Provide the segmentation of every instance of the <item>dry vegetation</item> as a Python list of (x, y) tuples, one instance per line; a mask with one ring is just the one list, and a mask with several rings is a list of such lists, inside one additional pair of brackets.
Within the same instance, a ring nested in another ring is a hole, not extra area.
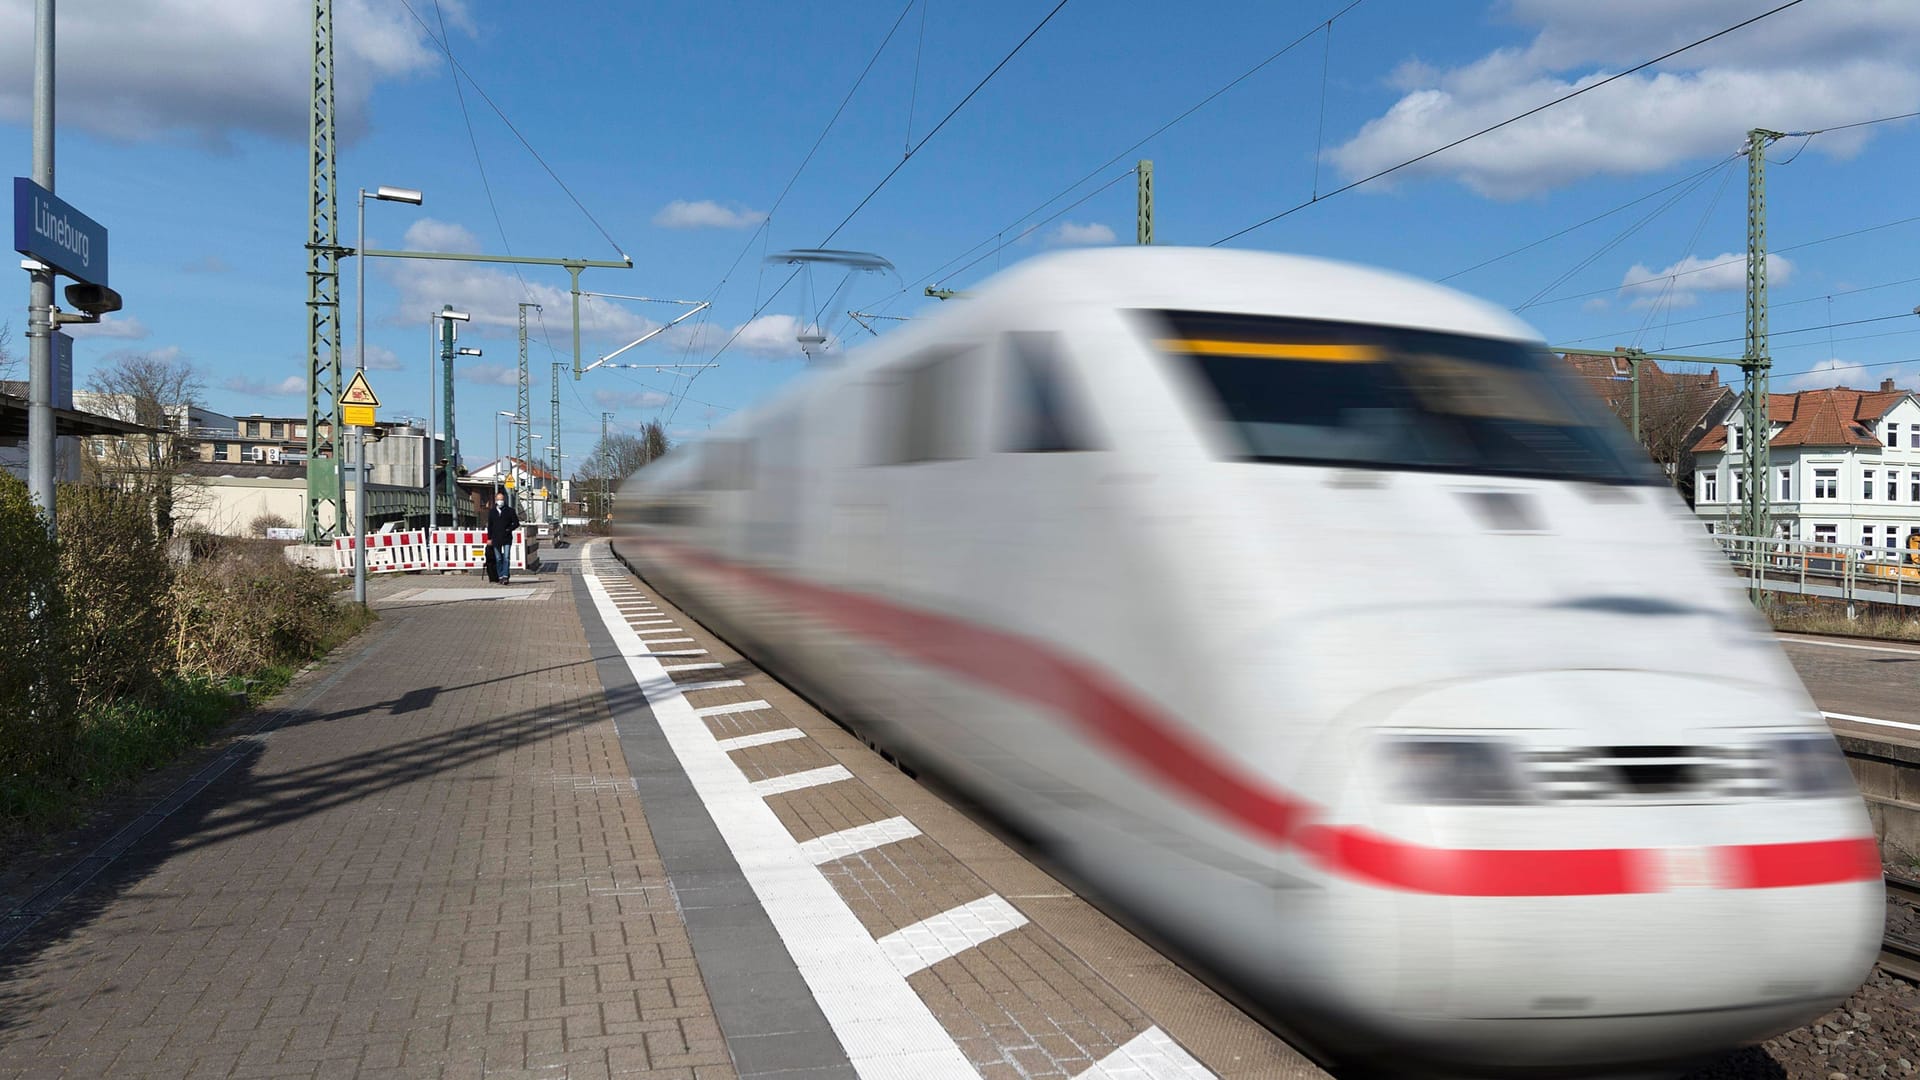
[(89, 800), (130, 782), (202, 740), (232, 715), (242, 690), (258, 694), (279, 689), (302, 664), (360, 628), (366, 618), (359, 608), (336, 603), (338, 583), (329, 576), (286, 563), (275, 544), (200, 536), (183, 538), (172, 557), (156, 532), (151, 504), (138, 494), (97, 487), (63, 488), (59, 540), (49, 538), (20, 480), (0, 473), (0, 594), (0, 604), (19, 615), (0, 638), (0, 833), (41, 830), (68, 822)]

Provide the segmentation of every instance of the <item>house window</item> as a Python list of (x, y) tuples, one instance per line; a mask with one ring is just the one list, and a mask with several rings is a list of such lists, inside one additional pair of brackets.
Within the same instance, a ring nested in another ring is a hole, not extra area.
[(1832, 523), (1816, 523), (1813, 528), (1813, 538), (1816, 543), (1831, 544), (1837, 543), (1837, 525)]
[(1733, 477), (1733, 484), (1736, 499), (1742, 503), (1746, 502), (1748, 496), (1747, 479), (1747, 474), (1745, 470), (1735, 470)]
[(1886, 482), (1886, 497), (1889, 502), (1897, 501), (1897, 491), (1899, 475), (1898, 470), (1888, 470)]
[(1885, 434), (1884, 441), (1886, 446), (1890, 448), (1898, 448), (1899, 444), (1899, 425), (1890, 422), (1885, 425)]
[(1719, 502), (1717, 471), (1702, 471), (1700, 475), (1700, 494), (1698, 502)]
[(1862, 526), (1861, 546), (1870, 548), (1874, 545), (1875, 528), (1873, 525)]
[(1897, 526), (1889, 524), (1884, 527), (1884, 547), (1890, 550), (1897, 549)]
[(1867, 469), (1862, 471), (1863, 482), (1862, 499), (1871, 501), (1874, 497), (1874, 488), (1875, 470)]
[(1909, 426), (1909, 440), (1908, 444), (1909, 448), (1920, 449), (1920, 424), (1913, 424)]
[(1731, 449), (1737, 452), (1743, 449), (1742, 429), (1735, 427), (1730, 427), (1729, 432), (1731, 445)]
[(1783, 501), (1789, 501), (1793, 500), (1792, 485), (1792, 469), (1789, 467), (1778, 469), (1778, 500)]
[(271, 437), (277, 439), (284, 438), (285, 424), (278, 422), (274, 422), (271, 426)]
[(1814, 481), (1815, 485), (1814, 498), (1819, 499), (1836, 499), (1838, 495), (1838, 468), (1814, 469)]
[(217, 461), (225, 461), (229, 460), (229, 443), (217, 441), (213, 445), (213, 458)]

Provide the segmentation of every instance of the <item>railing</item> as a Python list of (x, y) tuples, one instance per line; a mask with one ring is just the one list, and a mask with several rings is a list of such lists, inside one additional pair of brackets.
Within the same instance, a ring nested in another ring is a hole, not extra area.
[(1920, 550), (1879, 548), (1811, 541), (1715, 534), (1713, 538), (1750, 588), (1858, 602), (1870, 602), (1920, 607)]

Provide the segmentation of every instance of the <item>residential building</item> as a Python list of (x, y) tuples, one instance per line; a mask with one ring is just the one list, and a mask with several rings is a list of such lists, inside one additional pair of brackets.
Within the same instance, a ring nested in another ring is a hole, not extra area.
[[(1640, 440), (1651, 457), (1685, 498), (1696, 498), (1693, 448), (1714, 428), (1724, 423), (1739, 397), (1732, 388), (1722, 383), (1717, 368), (1701, 372), (1668, 372), (1652, 359), (1639, 362)], [(1631, 426), (1633, 407), (1633, 371), (1624, 353), (1611, 356), (1564, 356), (1577, 378), (1626, 424)]]
[[(1769, 475), (1759, 480), (1768, 484), (1775, 533), (1783, 538), (1894, 549), (1903, 546), (1907, 535), (1920, 534), (1920, 399), (1886, 379), (1876, 391), (1837, 388), (1771, 395), (1769, 406)], [(1697, 470), (1695, 512), (1712, 532), (1738, 532), (1741, 499), (1748, 481), (1747, 451), (1751, 444), (1743, 403), (1693, 447)]]
[(474, 470), (463, 479), (463, 483), (478, 483), (486, 485), (489, 491), (495, 486), (502, 485), (509, 475), (513, 478), (515, 506), (523, 519), (530, 522), (545, 521), (559, 517), (563, 491), (568, 485), (556, 477), (547, 466), (506, 455)]

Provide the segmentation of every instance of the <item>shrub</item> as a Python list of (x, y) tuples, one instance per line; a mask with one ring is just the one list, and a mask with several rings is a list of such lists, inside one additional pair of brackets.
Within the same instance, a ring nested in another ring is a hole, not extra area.
[(64, 605), (59, 588), (60, 570), (57, 547), (22, 480), (0, 471), (0, 607), (9, 614), (6, 632), (0, 635), (0, 778), (63, 775), (70, 759), (77, 722), (71, 692)]
[(170, 626), (169, 595), (172, 571), (145, 500), (105, 487), (63, 486), (59, 496), (59, 579), (66, 606), (68, 647), (71, 651), (74, 687), (82, 713), (123, 698), (148, 699), (173, 667), (167, 637)]
[(182, 673), (220, 679), (246, 675), (274, 664), (308, 659), (322, 651), (340, 615), (332, 597), (338, 583), (318, 571), (293, 565), (282, 558), (259, 559), (242, 550), (182, 566), (174, 577), (172, 600), (174, 609), (173, 656)]
[(247, 535), (254, 537), (266, 537), (268, 529), (277, 528), (292, 528), (293, 524), (284, 517), (269, 511), (256, 516), (249, 524), (247, 528)]

